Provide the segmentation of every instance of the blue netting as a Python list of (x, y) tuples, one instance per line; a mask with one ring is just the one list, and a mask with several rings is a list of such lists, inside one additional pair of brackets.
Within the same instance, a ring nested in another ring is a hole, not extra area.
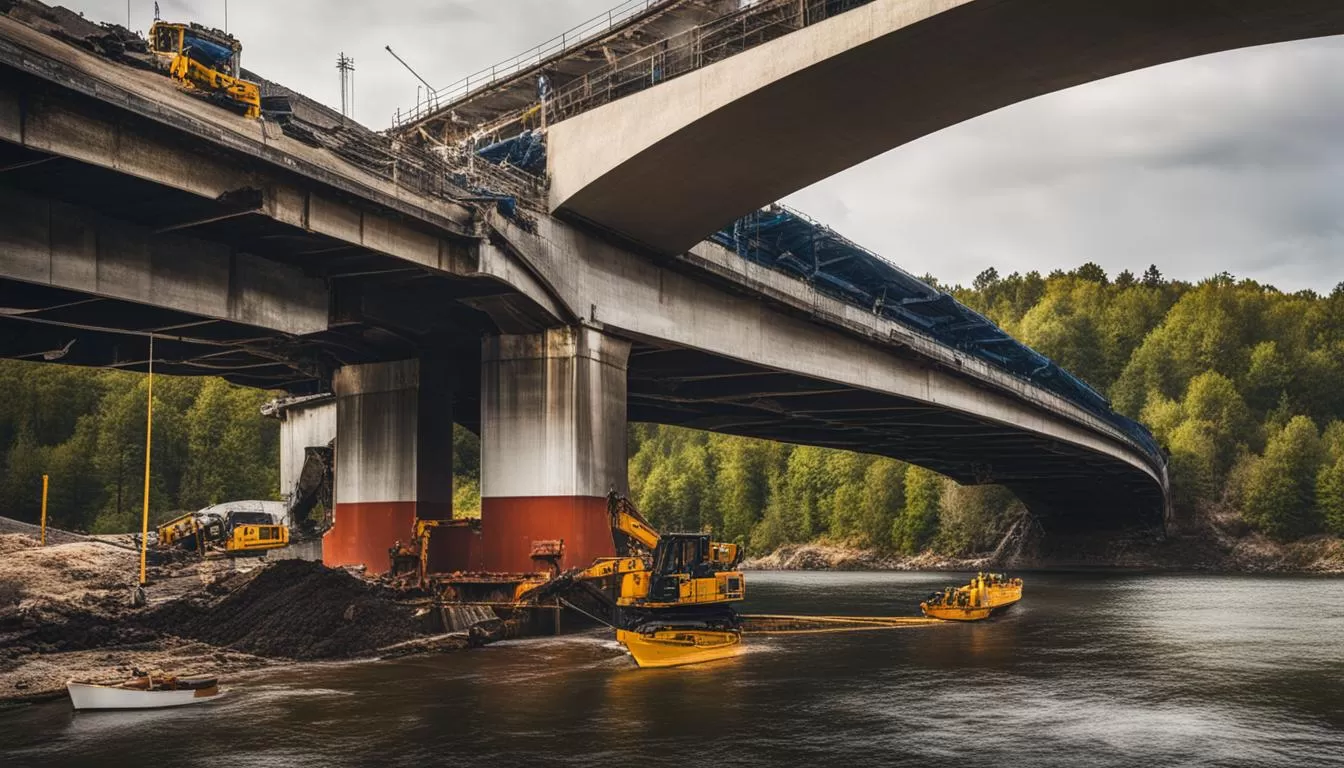
[(476, 150), (479, 156), (497, 165), (507, 164), (536, 176), (544, 176), (546, 172), (546, 148), (543, 134), (537, 131), (526, 131), (519, 135)]
[(745, 216), (710, 238), (749, 260), (803, 279), (824, 293), (872, 311), (1061, 396), (1123, 431), (1160, 464), (1162, 453), (1150, 432), (1142, 425), (1112, 410), (1108, 401), (1094, 389), (1041, 354), (1012, 338), (989, 320), (954, 299), (823, 226), (781, 206), (773, 206)]
[(187, 30), (184, 35), (183, 45), (188, 53), (188, 57), (208, 67), (219, 70), (229, 70), (232, 66), (233, 50), (229, 47), (200, 37), (191, 30)]

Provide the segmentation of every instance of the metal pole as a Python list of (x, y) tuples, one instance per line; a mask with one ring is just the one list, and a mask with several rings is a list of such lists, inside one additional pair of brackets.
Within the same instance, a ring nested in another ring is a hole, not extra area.
[(151, 451), (152, 441), (152, 396), (153, 374), (153, 334), (149, 338), (149, 350), (147, 398), (147, 426), (142, 516), (142, 532), (140, 558), (139, 584), (143, 586), (146, 582), (146, 565), (150, 488)]
[(49, 476), (43, 473), (42, 481), (41, 527), (40, 538), (41, 545), (45, 546), (46, 537), (48, 486)]
[(385, 45), (385, 49), (400, 63), (423, 84), (427, 90), (427, 94), (431, 94), (435, 91), (432, 86), (414, 70), (399, 56), (390, 48), (390, 45)]

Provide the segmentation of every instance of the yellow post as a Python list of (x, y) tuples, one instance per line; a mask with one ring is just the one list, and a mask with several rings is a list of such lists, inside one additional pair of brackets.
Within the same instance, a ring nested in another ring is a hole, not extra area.
[(141, 545), (139, 583), (143, 586), (146, 581), (146, 566), (147, 544), (149, 509), (151, 451), (152, 439), (152, 397), (153, 375), (153, 338), (151, 333), (149, 341), (147, 416), (147, 428), (144, 477)]
[(41, 545), (45, 546), (46, 532), (48, 486), (49, 476), (43, 473), (42, 481), (41, 527), (40, 538)]

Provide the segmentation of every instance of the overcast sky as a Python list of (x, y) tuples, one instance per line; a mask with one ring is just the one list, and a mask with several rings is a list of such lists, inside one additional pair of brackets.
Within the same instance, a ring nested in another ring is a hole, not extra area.
[[(1153, 262), (1168, 276), (1194, 280), (1223, 270), (1293, 290), (1309, 288), (1327, 292), (1344, 279), (1344, 38), (1328, 38), (1219, 54), (1124, 75), (1015, 105), (908, 144), (793, 195), (787, 201), (915, 274), (931, 273), (945, 281), (967, 283), (986, 266), (1011, 271), (1069, 269), (1091, 259), (1112, 272), (1143, 269)], [(356, 118), (373, 128), (386, 128), (395, 109), (415, 103), (417, 81), (382, 49), (388, 43), (436, 88), (525, 50), (614, 6), (618, 0), (392, 0), (373, 2), (319, 0), (233, 0), (228, 6), (230, 31), (244, 43), (244, 66), (328, 104), (340, 106), (336, 56), (342, 51), (356, 60)], [(224, 0), (159, 0), (163, 17), (224, 26)], [(66, 0), (94, 20), (126, 22), (125, 0)], [(151, 0), (131, 0), (132, 28), (146, 31), (154, 13)]]

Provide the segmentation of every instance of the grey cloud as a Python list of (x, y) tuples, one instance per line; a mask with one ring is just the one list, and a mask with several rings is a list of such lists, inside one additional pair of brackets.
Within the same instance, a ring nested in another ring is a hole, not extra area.
[(1071, 268), (1092, 259), (1113, 272), (1156, 264), (1167, 274), (1193, 280), (1223, 269), (1292, 289), (1328, 290), (1344, 278), (1344, 141), (1344, 112), (1336, 108), (1344, 94), (1344, 38), (1328, 39), (1225, 53), (1120, 76), (1016, 105), (916, 141), (792, 196), (789, 201), (914, 272), (964, 283), (989, 264), (1003, 272)]

